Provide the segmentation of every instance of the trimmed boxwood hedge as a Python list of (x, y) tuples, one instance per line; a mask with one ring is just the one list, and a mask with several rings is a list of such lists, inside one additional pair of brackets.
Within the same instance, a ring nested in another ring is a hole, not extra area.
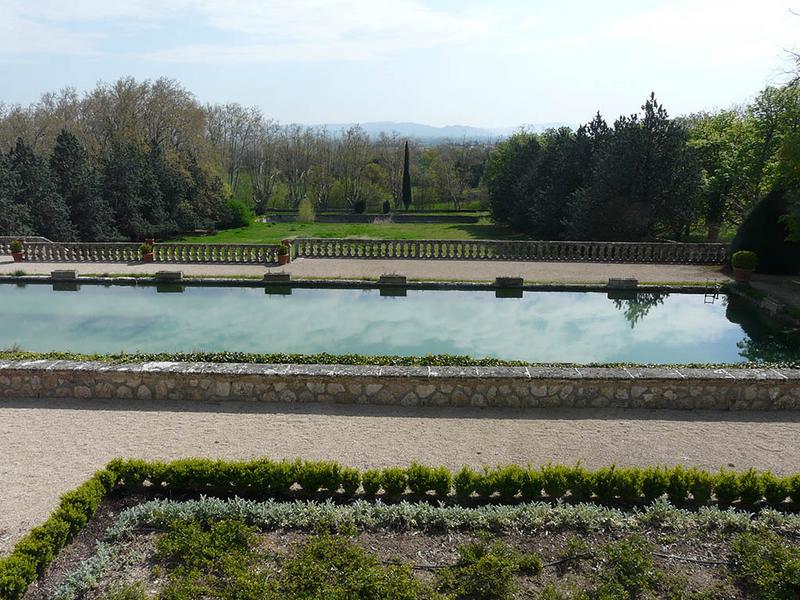
[(466, 466), (454, 474), (444, 467), (434, 467), (413, 463), (408, 468), (396, 467), (359, 471), (331, 461), (272, 460), (228, 461), (205, 459), (184, 459), (171, 462), (115, 459), (79, 487), (63, 495), (55, 512), (41, 525), (33, 529), (17, 543), (10, 555), (0, 560), (0, 598), (14, 600), (21, 598), (27, 588), (70, 540), (85, 527), (104, 498), (114, 489), (126, 492), (149, 490), (176, 493), (221, 493), (248, 496), (283, 496), (289, 494), (353, 496), (359, 493), (389, 497), (420, 496), (452, 501), (537, 501), (546, 496), (553, 500), (594, 500), (599, 503), (648, 503), (666, 494), (672, 503), (703, 505), (714, 499), (724, 507), (738, 501), (749, 509), (765, 501), (777, 507), (789, 499), (800, 505), (800, 474), (786, 477), (752, 470), (740, 473), (724, 470), (717, 473), (681, 467), (620, 468), (613, 466), (591, 471), (581, 466), (548, 465), (540, 467), (509, 465), (474, 470)]
[(630, 367), (653, 368), (665, 367), (674, 368), (758, 368), (800, 368), (800, 362), (693, 363), (641, 363), (625, 362), (603, 363), (540, 363), (501, 359), (488, 357), (478, 358), (464, 355), (432, 354), (421, 356), (338, 354), (293, 354), (281, 353), (265, 354), (238, 352), (140, 353), (87, 354), (71, 352), (33, 352), (18, 350), (0, 350), (0, 359), (20, 361), (39, 360), (60, 360), (91, 361), (115, 364), (126, 364), (150, 362), (201, 362), (212, 363), (334, 365), (415, 366), (456, 366), (509, 367), (520, 366), (554, 368), (565, 367)]
[(78, 487), (62, 496), (58, 507), (43, 524), (34, 528), (18, 542), (9, 556), (0, 559), (0, 599), (15, 600), (22, 597), (28, 587), (54, 558), (61, 548), (85, 527), (106, 495), (118, 484), (118, 474), (112, 469), (107, 468), (98, 472)]
[(728, 470), (712, 473), (695, 468), (673, 467), (623, 468), (612, 466), (590, 471), (581, 466), (545, 465), (540, 467), (512, 465), (499, 466), (478, 471), (466, 466), (454, 474), (444, 467), (432, 467), (413, 462), (408, 468), (396, 467), (359, 471), (331, 461), (300, 461), (258, 459), (251, 461), (226, 461), (207, 459), (181, 459), (169, 463), (115, 459), (106, 469), (113, 472), (121, 487), (129, 490), (146, 489), (185, 493), (230, 493), (259, 497), (268, 496), (336, 494), (355, 495), (359, 493), (393, 498), (403, 496), (427, 496), (444, 500), (452, 495), (458, 500), (526, 501), (565, 499), (606, 503), (619, 502), (634, 504), (651, 501), (666, 494), (672, 503), (703, 505), (714, 499), (724, 507), (737, 501), (751, 508), (765, 501), (771, 505), (781, 505), (788, 497), (800, 505), (800, 474), (787, 477), (751, 470), (740, 473)]

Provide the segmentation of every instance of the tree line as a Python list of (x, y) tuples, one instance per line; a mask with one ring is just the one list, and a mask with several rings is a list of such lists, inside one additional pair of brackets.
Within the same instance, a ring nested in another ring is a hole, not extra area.
[(540, 134), (521, 132), (498, 144), (488, 159), (484, 178), (494, 219), (538, 239), (640, 240), (655, 239), (689, 239), (703, 234), (710, 241), (717, 241), (723, 229), (736, 229), (752, 208), (774, 190), (780, 190), (796, 199), (796, 190), (800, 189), (800, 89), (795, 85), (767, 88), (746, 106), (672, 119), (652, 94), (637, 113), (620, 117), (610, 126), (599, 113), (588, 123), (574, 131), (566, 127)]
[(46, 95), (32, 107), (7, 107), (2, 110), (0, 126), (3, 153), (0, 157), (0, 235), (40, 235), (56, 240), (94, 241), (167, 236), (173, 232), (226, 223), (234, 217), (222, 181), (215, 173), (203, 139), (204, 113), (190, 94), (169, 80), (139, 83), (127, 78), (111, 86), (100, 86), (81, 98), (72, 90)]
[[(318, 210), (342, 208), (358, 211), (402, 208), (404, 141), (396, 134), (384, 134), (372, 140), (359, 125), (335, 135), (318, 126), (283, 125), (263, 117), (259, 109), (235, 104), (201, 105), (190, 92), (171, 79), (138, 82), (128, 77), (109, 84), (100, 84), (81, 97), (73, 88), (46, 94), (32, 106), (0, 106), (0, 234), (39, 234), (59, 240), (140, 239), (147, 236), (165, 237), (178, 231), (244, 225), (252, 212), (263, 213), (274, 208), (296, 209), (304, 199)], [(490, 146), (464, 141), (424, 148), (412, 140), (410, 173), (415, 207), (478, 205), (482, 197), (480, 181)]]
[[(148, 236), (165, 237), (177, 232), (244, 225), (255, 213), (310, 204), (317, 210), (338, 209), (378, 211), (404, 209), (404, 139), (393, 133), (372, 138), (357, 125), (335, 135), (320, 127), (282, 124), (264, 117), (259, 109), (233, 104), (201, 105), (191, 93), (173, 80), (138, 81), (125, 77), (111, 84), (100, 84), (82, 96), (72, 89), (47, 94), (31, 106), (0, 106), (0, 235), (37, 234), (60, 240), (141, 239)], [(427, 147), (410, 139), (411, 208), (490, 208), (494, 220), (536, 239), (716, 239), (733, 231), (757, 203), (773, 190), (785, 190), (789, 203), (797, 205), (800, 180), (800, 87), (795, 83), (766, 89), (746, 106), (673, 118), (652, 94), (637, 112), (609, 123), (599, 114), (576, 130), (565, 127), (538, 134), (521, 131), (497, 144), (460, 140)], [(800, 230), (800, 208), (785, 218)]]
[(234, 196), (246, 198), (258, 214), (276, 208), (296, 209), (304, 199), (308, 201), (318, 210), (341, 209), (380, 211), (386, 203), (394, 210), (403, 208), (402, 187), (405, 141), (411, 144), (410, 174), (414, 190), (414, 203), (418, 208), (446, 206), (456, 209), (477, 206), (483, 198), (479, 180), (491, 146), (465, 140), (424, 147), (413, 140), (407, 140), (395, 133), (383, 133), (372, 139), (358, 124), (334, 135), (323, 127), (312, 127), (294, 124), (284, 125), (263, 117), (258, 109), (229, 104), (209, 108), (210, 142), (218, 151), (228, 187)]

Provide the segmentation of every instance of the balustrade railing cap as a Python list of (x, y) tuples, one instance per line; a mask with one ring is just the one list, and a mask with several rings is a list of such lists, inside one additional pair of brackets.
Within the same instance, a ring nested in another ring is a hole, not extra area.
[(359, 238), (315, 238), (299, 237), (294, 238), (294, 242), (315, 242), (321, 244), (339, 243), (343, 242), (358, 243), (428, 243), (451, 244), (467, 244), (482, 243), (522, 245), (527, 244), (578, 245), (601, 245), (642, 246), (673, 247), (677, 248), (684, 247), (706, 247), (713, 248), (726, 247), (726, 244), (717, 242), (690, 242), (648, 241), (641, 242), (633, 241), (600, 241), (578, 240), (508, 240), (486, 239), (381, 239)]
[(174, 242), (158, 242), (154, 245), (161, 248), (170, 247), (219, 247), (242, 248), (278, 248), (280, 244), (237, 243), (204, 243)]

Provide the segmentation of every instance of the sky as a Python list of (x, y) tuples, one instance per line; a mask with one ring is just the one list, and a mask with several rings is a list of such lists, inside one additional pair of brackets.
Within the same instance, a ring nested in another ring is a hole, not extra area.
[(0, 102), (29, 104), (44, 92), (71, 86), (83, 91), (126, 75), (139, 79), (174, 78), (194, 93), (200, 102), (233, 102), (259, 106), (265, 115), (283, 122), (318, 123), (408, 121), (440, 126), (457, 124), (492, 128), (554, 122), (574, 124), (586, 121), (598, 110), (609, 118), (636, 111), (652, 90), (672, 115), (726, 107), (749, 100), (764, 86), (782, 81), (790, 63), (787, 51), (800, 45), (800, 0), (252, 0), (0, 0)]

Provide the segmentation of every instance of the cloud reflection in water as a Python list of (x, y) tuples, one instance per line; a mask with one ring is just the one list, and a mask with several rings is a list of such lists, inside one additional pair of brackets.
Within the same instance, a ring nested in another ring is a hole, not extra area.
[(26, 287), (0, 286), (0, 347), (18, 344), (27, 350), (69, 350), (82, 352), (223, 350), (255, 352), (344, 353), (420, 355), (431, 353), (467, 354), (534, 361), (573, 362), (633, 361), (644, 362), (704, 362), (741, 360), (735, 343), (746, 337), (739, 326), (726, 320), (724, 303), (704, 304), (702, 296), (673, 294), (651, 308), (632, 328), (625, 315), (604, 293), (526, 292), (522, 299), (498, 299), (489, 291), (408, 291), (407, 297), (381, 297), (378, 290), (330, 290), (296, 289), (288, 296), (265, 294), (261, 288), (187, 288), (183, 294), (157, 294), (154, 287), (83, 287), (78, 293), (58, 293), (45, 286), (31, 285)]

